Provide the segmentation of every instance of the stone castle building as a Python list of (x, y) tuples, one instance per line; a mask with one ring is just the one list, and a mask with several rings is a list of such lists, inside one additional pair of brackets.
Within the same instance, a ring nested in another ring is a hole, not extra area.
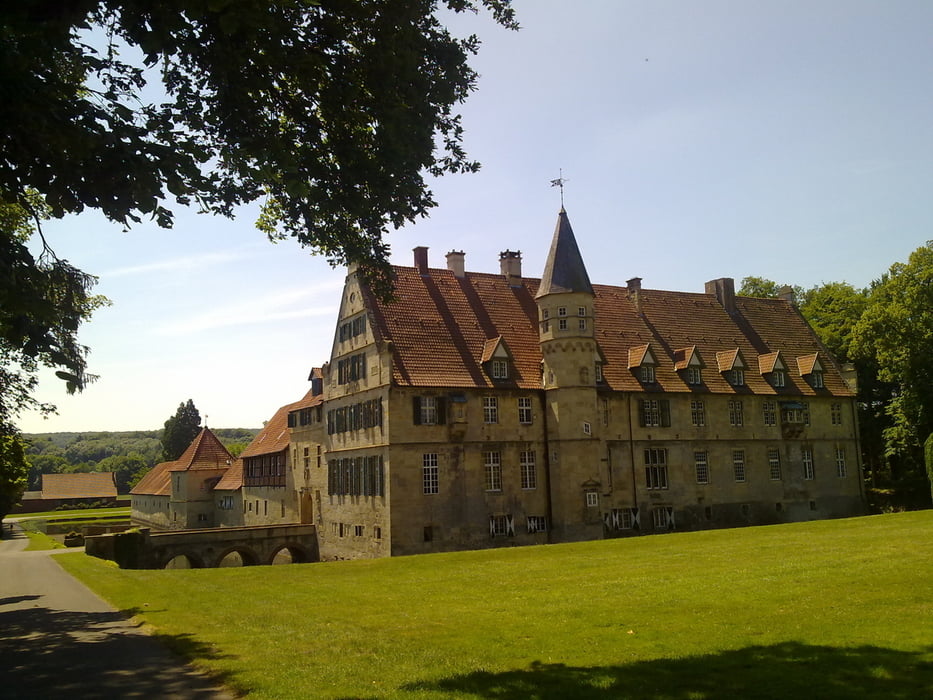
[(731, 278), (712, 280), (702, 294), (643, 289), (637, 277), (624, 286), (592, 285), (565, 210), (561, 210), (542, 278), (523, 277), (520, 252), (502, 252), (499, 274), (466, 272), (464, 252), (448, 252), (446, 269), (430, 267), (427, 248), (416, 248), (413, 267), (395, 266), (395, 298), (390, 304), (375, 297), (352, 267), (345, 282), (330, 361), (311, 373), (312, 388), (301, 401), (284, 407), (211, 491), (235, 516), (217, 525), (261, 521), (316, 523), (322, 559), (355, 558), (593, 539), (647, 533), (848, 516), (864, 512), (853, 385), (788, 299), (737, 298)]

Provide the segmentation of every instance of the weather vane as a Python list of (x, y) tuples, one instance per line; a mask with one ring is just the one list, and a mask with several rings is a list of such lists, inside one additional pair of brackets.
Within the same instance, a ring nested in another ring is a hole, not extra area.
[(564, 206), (564, 200), (563, 196), (564, 192), (564, 183), (569, 180), (562, 177), (562, 169), (559, 169), (559, 177), (556, 179), (550, 181), (552, 187), (560, 187), (561, 206), (562, 210)]

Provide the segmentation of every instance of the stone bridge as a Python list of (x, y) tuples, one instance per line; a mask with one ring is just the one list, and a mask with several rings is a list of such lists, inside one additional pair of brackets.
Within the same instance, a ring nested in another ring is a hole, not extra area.
[(216, 568), (230, 554), (238, 554), (243, 565), (272, 564), (277, 556), (287, 553), (293, 563), (320, 561), (315, 526), (307, 524), (282, 525), (218, 528), (153, 532), (144, 528), (138, 531), (86, 537), (85, 547), (88, 554), (117, 562), (122, 568), (151, 569), (163, 568), (183, 557), (191, 568)]

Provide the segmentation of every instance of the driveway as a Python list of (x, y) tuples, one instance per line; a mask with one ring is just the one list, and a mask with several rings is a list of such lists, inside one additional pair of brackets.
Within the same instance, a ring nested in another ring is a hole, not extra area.
[(199, 674), (66, 572), (55, 561), (52, 552), (23, 552), (28, 540), (17, 527), (11, 539), (8, 525), (3, 524), (5, 539), (0, 540), (0, 666), (3, 670), (0, 682), (0, 699), (117, 698), (160, 698), (228, 700), (234, 696)]

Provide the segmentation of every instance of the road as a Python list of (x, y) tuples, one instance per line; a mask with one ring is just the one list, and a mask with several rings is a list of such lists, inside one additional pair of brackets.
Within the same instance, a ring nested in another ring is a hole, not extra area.
[(5, 538), (0, 541), (0, 700), (17, 700), (101, 698), (228, 700), (235, 697), (186, 665), (157, 641), (67, 573), (55, 561), (52, 552), (23, 552), (28, 541), (18, 528), (11, 539), (8, 525), (3, 524)]

